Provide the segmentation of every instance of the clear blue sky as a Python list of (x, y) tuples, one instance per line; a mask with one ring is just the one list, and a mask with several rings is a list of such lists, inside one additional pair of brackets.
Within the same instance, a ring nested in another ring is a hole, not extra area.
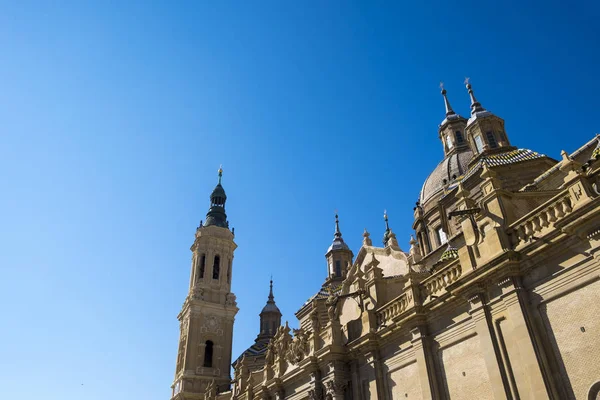
[(223, 163), (228, 215), (239, 245), (234, 263), (233, 286), (241, 309), (235, 324), (234, 355), (251, 344), (258, 331), (258, 315), (267, 298), (269, 274), (274, 274), (276, 302), (292, 325), (297, 324), (293, 313), (320, 287), (326, 272), (324, 253), (332, 239), (334, 209), (339, 209), (343, 236), (356, 253), (366, 226), (378, 244), (383, 233), (382, 211), (387, 207), (392, 225), (405, 251), (411, 230), (412, 209), (423, 181), (443, 155), (436, 128), (445, 115), (437, 83), (443, 79), (455, 110), (466, 116), (469, 103), (462, 79), (470, 75), (476, 95), (485, 107), (504, 118), (512, 143), (558, 158), (561, 150), (573, 151), (599, 131), (600, 3), (576, 2), (562, 6), (545, 1), (532, 5), (480, 2), (350, 2), (346, 1), (170, 2), (65, 2), (58, 5), (22, 1), (0, 6), (0, 246), (0, 399), (167, 400), (174, 372), (178, 335), (177, 314), (186, 295), (194, 230), (205, 215), (219, 164)]

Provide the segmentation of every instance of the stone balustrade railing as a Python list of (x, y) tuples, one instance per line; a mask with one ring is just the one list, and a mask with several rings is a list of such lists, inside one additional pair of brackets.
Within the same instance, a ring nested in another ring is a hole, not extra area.
[(397, 297), (380, 308), (376, 313), (377, 321), (377, 325), (380, 326), (386, 325), (397, 317), (404, 313), (413, 303), (412, 293), (406, 292), (401, 295)]
[(552, 228), (554, 224), (565, 216), (572, 212), (572, 200), (569, 190), (545, 203), (530, 213), (514, 223), (510, 226), (509, 231), (513, 233), (514, 237), (514, 243), (515, 247), (528, 242), (535, 238), (536, 234), (543, 234), (548, 229)]
[(434, 274), (423, 281), (422, 284), (425, 290), (425, 296), (434, 295), (438, 294), (442, 291), (449, 285), (457, 281), (461, 277), (462, 273), (462, 266), (458, 263), (453, 263), (440, 270), (435, 272)]

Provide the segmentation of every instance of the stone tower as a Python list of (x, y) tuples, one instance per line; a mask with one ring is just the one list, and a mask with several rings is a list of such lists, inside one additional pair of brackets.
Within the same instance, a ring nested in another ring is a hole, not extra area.
[(218, 182), (210, 197), (210, 208), (206, 217), (206, 221), (197, 228), (194, 242), (191, 247), (192, 261), (189, 291), (178, 317), (180, 324), (180, 338), (172, 396), (172, 400), (200, 399), (207, 390), (228, 390), (231, 380), (230, 371), (234, 318), (238, 310), (235, 297), (231, 290), (233, 252), (236, 248), (233, 231), (229, 229), (229, 225), (225, 211), (225, 205), (227, 197), (221, 183), (222, 171), (220, 168)]

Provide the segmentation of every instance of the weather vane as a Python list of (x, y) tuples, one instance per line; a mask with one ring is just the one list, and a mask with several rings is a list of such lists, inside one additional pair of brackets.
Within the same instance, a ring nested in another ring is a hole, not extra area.
[(469, 83), (470, 78), (469, 77), (465, 77), (464, 83), (465, 85), (469, 84)]

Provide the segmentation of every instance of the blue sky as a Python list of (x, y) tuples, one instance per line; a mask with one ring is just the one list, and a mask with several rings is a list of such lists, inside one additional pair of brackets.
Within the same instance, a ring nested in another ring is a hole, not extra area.
[(130, 2), (3, 3), (0, 8), (0, 217), (0, 297), (2, 313), (0, 339), (0, 398), (117, 400), (135, 398), (154, 400), (169, 398), (175, 363), (178, 335), (177, 314), (186, 295), (194, 230), (205, 215), (219, 164), (223, 164), (228, 214), (238, 242), (232, 282), (241, 309), (235, 324), (234, 357), (251, 344), (258, 331), (258, 315), (267, 298), (269, 275), (274, 275), (276, 301), (290, 325), (296, 325), (294, 313), (320, 286), (326, 273), (324, 254), (332, 239), (334, 210), (338, 208), (344, 237), (356, 253), (366, 226), (378, 243), (384, 231), (383, 210), (388, 209), (391, 225), (405, 251), (411, 230), (412, 209), (423, 181), (443, 156), (436, 128), (445, 115), (438, 85), (443, 79), (455, 111), (467, 116), (469, 100), (462, 82), (469, 75), (478, 99), (489, 110), (504, 118), (511, 143), (559, 158), (561, 148), (571, 152), (598, 133), (600, 8), (597, 2), (551, 3), (426, 2), (278, 2)]

